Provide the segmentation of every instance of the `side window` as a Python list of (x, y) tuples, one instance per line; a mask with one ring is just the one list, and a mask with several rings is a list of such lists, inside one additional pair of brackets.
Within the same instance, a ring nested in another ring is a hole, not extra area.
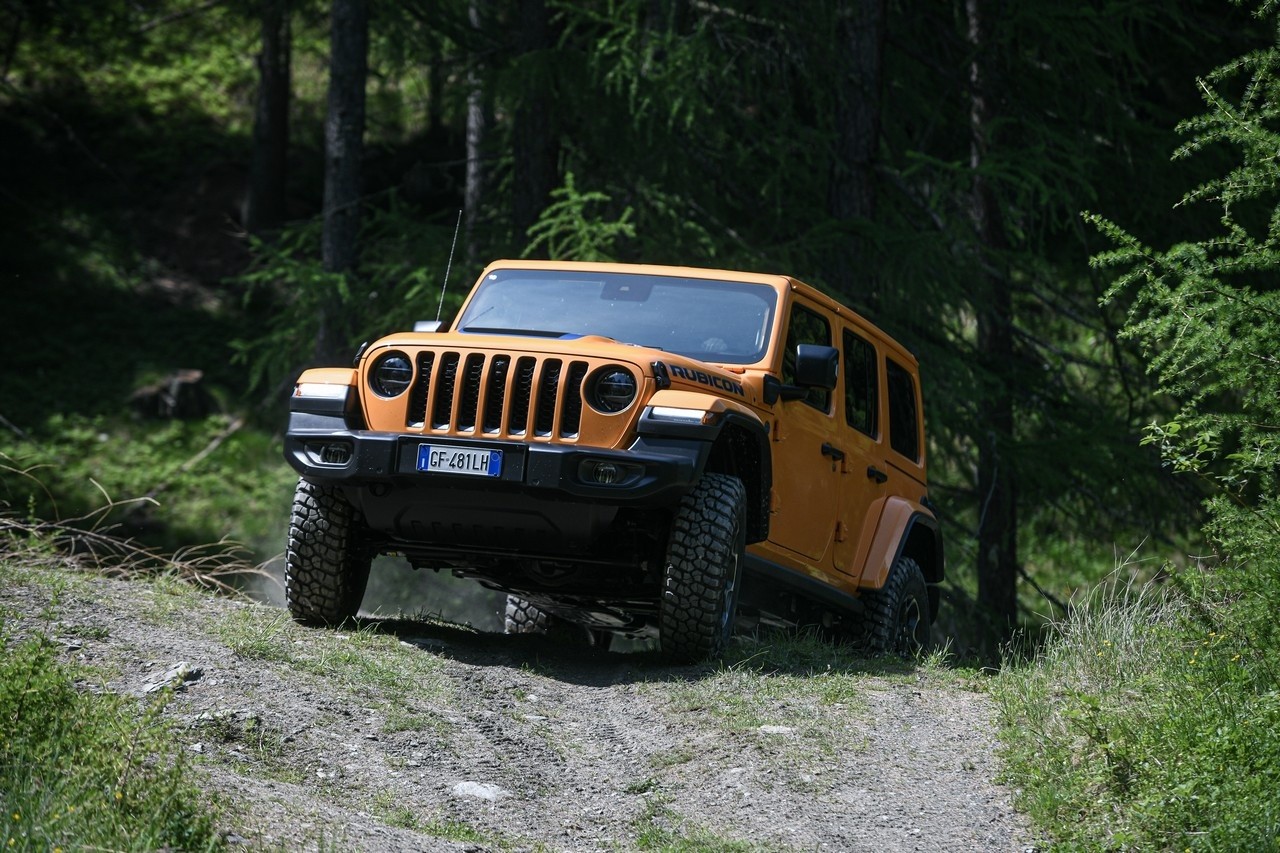
[[(828, 321), (817, 313), (798, 304), (794, 304), (792, 309), (783, 361), (783, 383), (791, 385), (795, 384), (796, 347), (801, 344), (813, 344), (831, 347), (831, 331)], [(824, 412), (830, 412), (831, 390), (820, 388), (810, 388), (804, 400), (807, 404)]]
[(917, 463), (920, 457), (918, 415), (914, 383), (910, 373), (891, 359), (887, 359), (887, 367), (890, 444), (893, 450)]
[(849, 426), (874, 438), (878, 428), (878, 395), (879, 389), (876, 354), (873, 346), (858, 335), (846, 329), (843, 333), (843, 347), (845, 386), (845, 416)]

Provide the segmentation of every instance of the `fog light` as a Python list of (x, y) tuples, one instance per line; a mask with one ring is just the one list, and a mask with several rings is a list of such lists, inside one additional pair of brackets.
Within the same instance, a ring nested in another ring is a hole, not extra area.
[(620, 472), (617, 466), (610, 462), (598, 462), (593, 465), (592, 475), (596, 483), (603, 485), (611, 485), (618, 481)]
[(343, 465), (350, 461), (351, 457), (351, 449), (348, 445), (335, 443), (326, 445), (321, 448), (320, 455), (321, 461), (326, 464)]

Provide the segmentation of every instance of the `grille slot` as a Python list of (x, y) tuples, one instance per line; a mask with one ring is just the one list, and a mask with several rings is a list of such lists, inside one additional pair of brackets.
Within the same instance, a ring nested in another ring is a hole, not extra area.
[(536, 359), (529, 357), (521, 357), (517, 363), (515, 384), (508, 422), (508, 429), (512, 435), (526, 435), (528, 428), (529, 411), (532, 403), (533, 384), (537, 364)]
[(415, 355), (416, 375), (407, 397), (406, 426), (426, 432), (573, 440), (580, 435), (584, 410), (582, 386), (592, 367), (588, 361), (498, 353), (423, 350)]
[(461, 431), (474, 431), (475, 429), (485, 358), (482, 354), (474, 353), (467, 356), (462, 376), (462, 385), (455, 428)]
[(407, 425), (411, 427), (420, 427), (425, 424), (427, 416), (427, 403), (429, 395), (431, 382), (431, 374), (435, 359), (435, 353), (431, 351), (420, 352), (417, 358), (417, 376), (410, 392), (407, 417)]
[(583, 401), (581, 392), (583, 381), (588, 371), (588, 363), (580, 361), (571, 362), (564, 388), (560, 432), (560, 437), (577, 437), (580, 427)]
[(538, 384), (537, 407), (535, 423), (535, 434), (541, 436), (551, 436), (554, 426), (559, 384), (563, 363), (558, 359), (549, 359), (544, 362), (541, 379)]
[(451, 425), (452, 413), (459, 362), (460, 358), (458, 353), (445, 353), (441, 358), (439, 381), (431, 423), (433, 429), (448, 429)]
[(493, 357), (486, 386), (487, 392), (482, 428), (485, 433), (497, 433), (501, 430), (503, 409), (506, 397), (506, 384), (512, 358), (508, 355), (498, 355)]

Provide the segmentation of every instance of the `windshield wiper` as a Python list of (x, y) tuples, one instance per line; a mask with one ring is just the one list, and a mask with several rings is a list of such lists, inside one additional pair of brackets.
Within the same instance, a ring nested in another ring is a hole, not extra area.
[(553, 338), (562, 337), (569, 333), (557, 331), (540, 330), (516, 328), (486, 327), (469, 326), (460, 330), (467, 333), (490, 334), (501, 334)]

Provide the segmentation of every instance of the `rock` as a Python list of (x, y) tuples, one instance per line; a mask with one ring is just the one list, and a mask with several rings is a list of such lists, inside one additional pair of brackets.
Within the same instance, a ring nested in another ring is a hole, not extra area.
[(455, 784), (450, 791), (456, 797), (471, 797), (494, 802), (513, 795), (512, 793), (496, 785), (466, 781)]
[(129, 404), (141, 417), (161, 419), (201, 419), (215, 412), (217, 408), (215, 400), (203, 383), (203, 371), (196, 369), (180, 369), (171, 373), (163, 379), (137, 389), (129, 396)]
[(184, 661), (175, 665), (168, 670), (158, 679), (147, 684), (143, 692), (149, 694), (157, 692), (167, 687), (172, 687), (175, 693), (185, 689), (186, 684), (191, 683), (199, 679), (203, 674), (202, 668), (190, 664)]

